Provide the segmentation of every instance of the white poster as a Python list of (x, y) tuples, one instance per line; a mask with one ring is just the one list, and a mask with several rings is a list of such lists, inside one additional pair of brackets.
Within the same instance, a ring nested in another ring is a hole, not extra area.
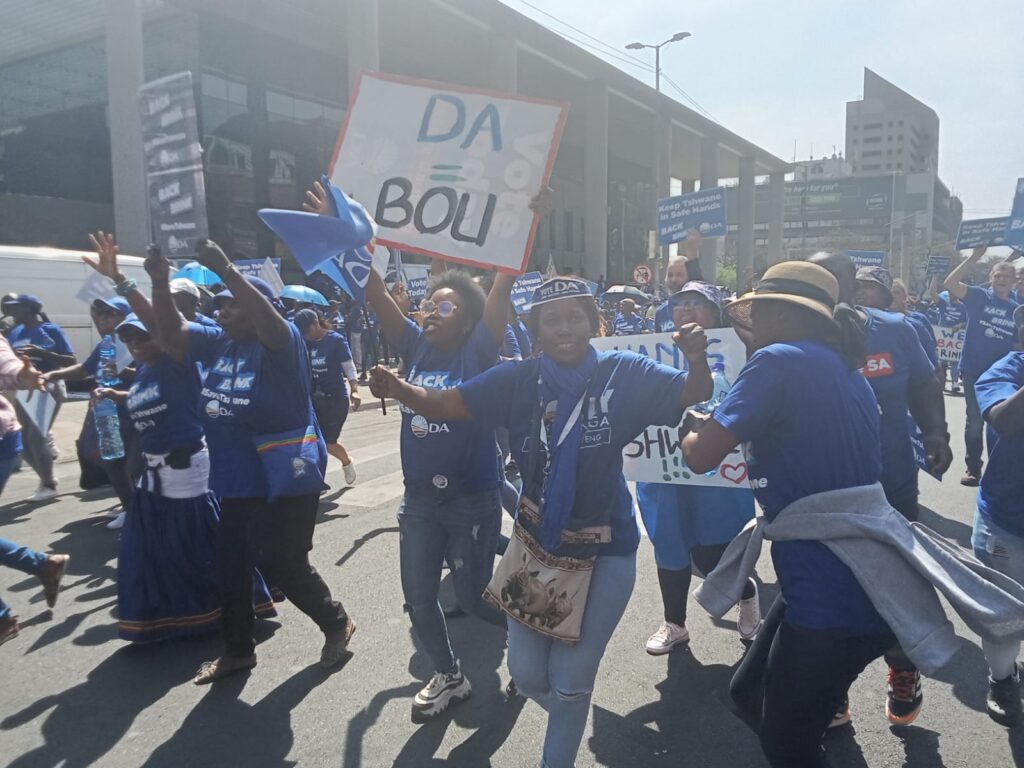
[[(686, 466), (681, 449), (681, 442), (684, 434), (681, 424), (673, 427), (650, 426), (624, 449), (624, 473), (627, 480), (649, 482), (700, 485), (729, 488), (749, 488), (747, 466), (741, 449), (737, 448), (723, 460), (719, 467), (706, 474), (695, 473)], [(660, 363), (682, 370), (687, 370), (686, 359), (672, 341), (672, 332), (640, 335), (603, 337), (593, 339), (590, 344), (599, 350), (628, 350), (651, 358)], [(706, 331), (709, 343), (707, 353), (709, 364), (720, 363), (724, 365), (724, 375), (727, 383), (733, 383), (746, 362), (745, 347), (733, 329), (712, 329)]]
[(17, 390), (16, 398), (40, 434), (45, 436), (50, 430), (56, 410), (57, 403), (54, 397), (47, 391), (25, 390)]
[(936, 351), (939, 362), (957, 364), (960, 360), (966, 332), (963, 328), (955, 332), (951, 329), (932, 325), (936, 340)]
[(378, 225), (377, 243), (403, 250), (515, 273), (524, 271), (532, 246), (538, 219), (529, 208), (531, 197), (546, 189), (566, 117), (567, 105), (440, 83), (366, 72), (362, 73), (340, 133), (329, 175), (331, 182), (366, 207)]

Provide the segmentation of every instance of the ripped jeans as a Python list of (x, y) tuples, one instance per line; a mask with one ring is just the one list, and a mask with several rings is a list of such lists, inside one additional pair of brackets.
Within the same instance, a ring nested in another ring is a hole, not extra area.
[(508, 667), (520, 694), (536, 700), (548, 713), (541, 768), (572, 768), (585, 731), (593, 689), (599, 665), (609, 641), (623, 614), (632, 592), (636, 574), (636, 552), (627, 555), (599, 556), (596, 562), (583, 618), (580, 642), (573, 646), (552, 640), (512, 620), (508, 620)]
[(430, 490), (406, 491), (397, 513), (400, 536), (400, 571), (405, 604), (415, 633), (438, 672), (451, 672), (457, 664), (450, 645), (445, 619), (438, 600), (442, 566), (446, 560), (451, 570), (457, 600), (461, 610), (498, 626), (505, 626), (504, 614), (483, 599), (483, 593), (492, 575), (496, 545), (501, 525), (502, 514), (499, 490), (495, 488), (484, 492), (456, 494)]

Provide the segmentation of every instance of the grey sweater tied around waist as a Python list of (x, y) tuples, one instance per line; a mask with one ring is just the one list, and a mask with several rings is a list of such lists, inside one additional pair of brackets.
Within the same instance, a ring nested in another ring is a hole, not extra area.
[(721, 617), (739, 601), (747, 579), (753, 572), (764, 541), (812, 540), (825, 544), (852, 572), (913, 663), (925, 674), (932, 674), (950, 661), (960, 645), (938, 595), (942, 594), (952, 608), (976, 635), (994, 644), (1018, 643), (1024, 636), (1024, 587), (1005, 575), (981, 564), (970, 554), (919, 523), (910, 523), (889, 505), (880, 484), (819, 493), (788, 504), (770, 523), (762, 516), (750, 522), (728, 546), (718, 566), (695, 591), (696, 600), (713, 616)]

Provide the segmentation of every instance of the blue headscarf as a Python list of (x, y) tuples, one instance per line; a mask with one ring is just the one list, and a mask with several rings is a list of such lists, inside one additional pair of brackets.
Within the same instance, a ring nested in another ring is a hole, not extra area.
[[(590, 380), (597, 366), (598, 356), (593, 347), (588, 346), (587, 353), (582, 362), (570, 367), (559, 365), (542, 353), (539, 359), (541, 392), (541, 402), (557, 400), (554, 422), (548, 432), (549, 471), (540, 502), (540, 543), (547, 550), (553, 552), (559, 547), (562, 533), (570, 519), (574, 505), (577, 476), (577, 463), (583, 426), (583, 414), (577, 407), (587, 391)], [(574, 418), (571, 426), (565, 430), (570, 418)]]

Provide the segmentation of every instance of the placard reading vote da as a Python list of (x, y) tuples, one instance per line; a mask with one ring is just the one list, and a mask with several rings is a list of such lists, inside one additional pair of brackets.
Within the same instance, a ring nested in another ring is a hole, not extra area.
[(329, 174), (332, 183), (366, 206), (378, 225), (377, 243), (409, 251), (521, 274), (530, 253), (538, 218), (528, 207), (532, 197), (547, 187), (569, 105), (377, 73), (362, 73), (341, 131)]

